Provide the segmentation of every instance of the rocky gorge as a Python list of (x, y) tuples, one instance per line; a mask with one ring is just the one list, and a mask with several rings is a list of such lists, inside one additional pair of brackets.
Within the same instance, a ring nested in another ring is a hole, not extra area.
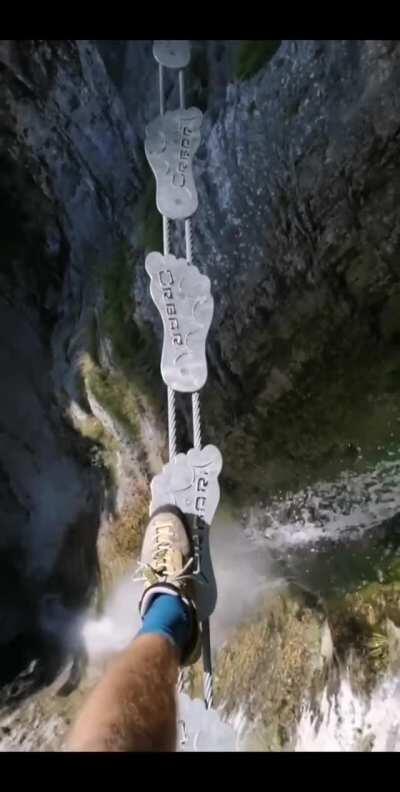
[[(200, 205), (194, 221), (194, 261), (210, 277), (216, 301), (208, 348), (209, 378), (202, 397), (205, 435), (221, 449), (224, 459), (219, 561), (223, 582), (229, 532), (240, 532), (238, 574), (245, 574), (247, 546), (263, 556), (259, 591), (218, 637), (218, 613), (215, 632), (218, 701), (226, 719), (242, 713), (253, 750), (294, 750), (305, 705), (321, 720), (322, 695), (336, 696), (345, 672), (354, 693), (371, 701), (377, 686), (398, 674), (399, 584), (400, 285), (399, 248), (400, 45), (398, 41), (220, 41), (194, 41), (187, 96), (204, 113), (202, 140), (194, 165)], [(5, 40), (0, 42), (1, 271), (0, 502), (2, 506), (0, 610), (2, 733), (4, 749), (46, 750), (59, 748), (65, 726), (94, 672), (79, 634), (83, 620), (101, 618), (108, 597), (135, 560), (148, 507), (148, 483), (166, 459), (165, 398), (158, 371), (161, 328), (149, 297), (144, 255), (161, 246), (161, 227), (154, 200), (154, 183), (143, 154), (144, 127), (157, 113), (156, 72), (149, 41)], [(182, 444), (190, 438), (187, 408), (181, 402)], [(166, 84), (168, 106), (177, 103), (177, 88), (171, 79)], [(187, 693), (199, 695), (196, 671), (186, 681)], [(371, 738), (360, 740), (358, 750), (372, 750)], [(181, 229), (177, 228), (173, 243), (183, 250)], [(32, 723), (36, 723), (36, 742), (29, 742)], [(235, 684), (239, 667), (243, 686)]]

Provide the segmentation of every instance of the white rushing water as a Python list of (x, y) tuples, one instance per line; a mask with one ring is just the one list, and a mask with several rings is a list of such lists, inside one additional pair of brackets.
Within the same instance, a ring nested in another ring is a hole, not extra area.
[[(318, 483), (311, 488), (275, 500), (266, 508), (261, 505), (248, 513), (245, 527), (221, 507), (211, 533), (211, 547), (218, 587), (217, 608), (211, 619), (211, 635), (213, 647), (218, 648), (225, 642), (231, 630), (251, 614), (260, 597), (273, 588), (281, 586), (282, 580), (276, 579), (270, 553), (279, 550), (282, 556), (296, 548), (312, 553), (320, 540), (329, 539), (339, 543), (363, 534), (400, 511), (399, 463), (389, 461), (362, 475), (344, 474), (334, 481)], [(306, 690), (303, 714), (299, 722), (292, 751), (400, 751), (400, 676), (388, 679), (377, 687), (368, 701), (354, 694), (347, 678), (343, 675), (336, 697), (329, 699), (326, 691), (322, 698), (318, 720), (308, 706)], [(202, 701), (180, 694), (178, 702), (178, 751), (219, 751), (264, 750), (257, 737), (257, 724), (247, 723), (240, 709), (227, 723), (219, 711), (206, 712)], [(103, 617), (84, 622), (83, 633), (90, 660), (89, 674), (101, 666), (102, 659), (127, 646), (140, 626), (138, 604), (142, 586), (133, 582), (134, 567), (121, 581), (109, 597)], [(41, 722), (33, 706), (32, 716), (18, 725), (18, 711), (0, 724), (0, 750), (51, 750), (51, 733), (60, 727), (57, 714)], [(75, 630), (68, 636), (69, 615), (53, 596), (43, 600), (43, 624), (49, 633), (61, 634), (73, 644)]]
[(274, 499), (265, 509), (261, 506), (250, 509), (247, 514), (245, 531), (248, 538), (256, 543), (262, 543), (265, 539), (270, 549), (310, 547), (326, 539), (337, 541), (356, 538), (400, 512), (400, 462), (395, 458), (378, 463), (374, 468), (363, 473), (343, 473), (332, 481), (322, 481), (309, 488)]
[[(317, 484), (312, 491), (305, 490), (269, 505), (265, 527), (265, 510), (249, 514), (245, 531), (224, 509), (220, 509), (211, 534), (212, 552), (218, 586), (218, 604), (211, 621), (212, 642), (214, 647), (221, 646), (226, 639), (229, 631), (250, 614), (261, 595), (283, 582), (273, 578), (270, 550), (279, 547), (312, 546), (318, 540), (328, 538), (336, 540), (362, 534), (400, 510), (400, 491), (398, 486), (400, 467), (397, 462), (388, 461), (377, 466), (373, 471), (360, 475), (341, 475), (336, 481)], [(373, 693), (369, 702), (353, 694), (348, 678), (343, 677), (336, 698), (330, 700), (325, 692), (321, 703), (320, 716), (317, 722), (306, 702), (294, 746), (294, 751), (400, 751), (400, 679), (394, 678), (383, 683)], [(227, 724), (218, 712), (206, 712), (202, 701), (180, 694), (179, 699), (179, 720), (178, 751), (235, 751), (244, 749), (247, 725), (240, 712)], [(140, 626), (137, 608), (142, 584), (132, 582), (133, 574), (129, 574), (121, 581), (108, 601), (103, 618), (85, 623), (84, 635), (92, 665), (104, 656), (127, 645)]]
[(325, 690), (321, 704), (321, 718), (317, 720), (310, 709), (307, 707), (298, 725), (297, 737), (294, 750), (298, 752), (310, 751), (315, 752), (400, 752), (400, 676), (381, 682), (373, 692), (369, 701), (354, 694), (348, 678), (342, 677), (339, 690), (334, 699), (329, 699)]

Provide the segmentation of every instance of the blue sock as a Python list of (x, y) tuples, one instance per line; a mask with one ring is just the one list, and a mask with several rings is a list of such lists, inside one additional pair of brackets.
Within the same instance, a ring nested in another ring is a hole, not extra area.
[(186, 647), (190, 639), (192, 627), (192, 617), (188, 606), (182, 601), (181, 597), (167, 594), (159, 594), (153, 601), (144, 618), (142, 627), (136, 637), (146, 634), (157, 634), (165, 636), (175, 645), (182, 650)]

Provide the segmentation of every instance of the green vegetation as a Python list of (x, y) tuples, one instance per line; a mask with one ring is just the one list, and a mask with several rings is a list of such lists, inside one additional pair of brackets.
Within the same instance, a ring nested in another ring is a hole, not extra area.
[[(135, 305), (133, 291), (134, 270), (138, 253), (124, 245), (114, 259), (100, 274), (103, 302), (98, 322), (91, 327), (90, 350), (81, 360), (81, 369), (86, 389), (123, 431), (128, 440), (137, 441), (140, 436), (140, 413), (144, 406), (144, 400), (158, 410), (157, 396), (161, 389), (158, 374), (157, 344), (150, 331), (139, 327), (134, 319)], [(135, 484), (134, 492), (129, 504), (108, 526), (104, 536), (99, 541), (99, 555), (102, 583), (99, 604), (100, 609), (104, 598), (116, 582), (132, 563), (139, 550), (143, 527), (148, 516), (148, 495), (147, 486), (140, 487), (140, 482)], [(98, 444), (97, 457), (109, 472), (113, 483), (117, 483), (117, 462), (118, 440), (94, 417), (86, 420), (80, 428), (83, 435), (92, 439)], [(112, 349), (110, 365), (103, 364), (98, 353), (99, 335)]]
[(239, 48), (236, 75), (237, 79), (242, 80), (247, 80), (256, 74), (272, 57), (280, 46), (282, 40), (242, 40)]
[(371, 583), (355, 592), (349, 593), (343, 597), (326, 603), (333, 640), (339, 659), (349, 667), (353, 688), (369, 692), (375, 684), (377, 678), (386, 672), (390, 658), (390, 643), (388, 635), (388, 624), (400, 627), (400, 583), (383, 584)]
[[(149, 331), (139, 329), (133, 318), (134, 310), (134, 301), (132, 291), (133, 272), (136, 260), (133, 251), (124, 246), (109, 266), (100, 273), (100, 286), (103, 292), (103, 304), (99, 319), (99, 328), (94, 320), (90, 328), (90, 349), (81, 359), (81, 371), (86, 388), (106, 411), (119, 425), (125, 432), (128, 439), (137, 440), (140, 428), (138, 412), (140, 395), (146, 394), (149, 401), (154, 404), (159, 390), (152, 390), (151, 383), (156, 375), (156, 343)], [(78, 426), (82, 435), (94, 441), (103, 452), (93, 451), (93, 462), (104, 465), (113, 476), (117, 442), (95, 417), (89, 417)], [(109, 368), (101, 365), (98, 354), (98, 332), (100, 328), (101, 337), (112, 343), (112, 364)]]
[[(374, 583), (343, 597), (323, 602), (310, 592), (292, 584), (279, 591), (270, 592), (251, 615), (228, 634), (227, 639), (214, 658), (216, 701), (227, 717), (240, 710), (255, 730), (248, 736), (252, 744), (245, 743), (248, 749), (273, 751), (288, 750), (303, 708), (306, 693), (315, 716), (319, 713), (319, 703), (322, 690), (334, 693), (340, 672), (346, 670), (355, 693), (368, 695), (379, 681), (399, 666), (400, 584), (385, 585)], [(193, 697), (201, 697), (202, 675), (199, 663), (186, 674), (187, 692)]]
[[(115, 387), (109, 389), (109, 401), (113, 402), (115, 397), (120, 399), (122, 390), (126, 387), (137, 393), (144, 393), (155, 407), (160, 385), (159, 380), (159, 354), (158, 345), (151, 329), (147, 327), (139, 328), (134, 319), (135, 304), (132, 286), (135, 267), (138, 253), (124, 246), (111, 264), (103, 271), (103, 311), (100, 319), (101, 331), (111, 342), (113, 353), (113, 362), (121, 370), (119, 374), (107, 375), (116, 378)], [(133, 420), (130, 408), (124, 407), (130, 415), (129, 424)], [(102, 381), (97, 383), (99, 387), (106, 386), (104, 376)]]
[[(136, 400), (126, 379), (122, 374), (104, 371), (88, 354), (81, 359), (81, 371), (86, 391), (92, 394), (96, 400), (119, 425), (123, 429), (130, 440), (136, 440), (139, 431)], [(111, 431), (107, 430), (95, 416), (88, 416), (84, 421), (80, 421), (76, 427), (84, 438), (91, 440), (93, 444), (90, 450), (90, 456), (91, 464), (103, 469), (112, 490), (116, 489), (118, 485), (118, 477), (117, 460), (118, 442)]]
[[(88, 355), (83, 364), (84, 376), (87, 387), (96, 399), (104, 408), (125, 430), (130, 439), (136, 439), (139, 428), (137, 414), (137, 402), (131, 385), (125, 376), (119, 372), (109, 372), (102, 370)], [(104, 436), (100, 432), (98, 440), (104, 440)]]
[(321, 663), (321, 641), (326, 628), (325, 616), (314, 597), (294, 586), (290, 586), (285, 590), (267, 596), (251, 617), (232, 632), (230, 639), (219, 652), (215, 664), (215, 693), (217, 703), (223, 705), (224, 713), (229, 716), (240, 707), (249, 722), (255, 722), (260, 744), (265, 751), (281, 750), (289, 743), (304, 702), (305, 690), (315, 694), (324, 687), (329, 659), (327, 663)]
[(136, 485), (133, 500), (129, 507), (123, 510), (121, 514), (110, 525), (99, 543), (99, 555), (102, 583), (102, 598), (106, 599), (115, 584), (132, 566), (134, 560), (139, 554), (144, 530), (148, 520), (149, 508), (149, 491), (147, 483), (138, 481)]
[(387, 636), (380, 633), (373, 633), (368, 643), (371, 656), (377, 660), (382, 660), (386, 656), (388, 648), (388, 640)]
[(242, 392), (226, 392), (216, 380), (207, 382), (204, 403), (204, 419), (208, 429), (210, 441), (218, 443), (224, 458), (223, 478), (226, 492), (239, 504), (254, 502), (258, 498), (304, 488), (321, 479), (333, 480), (345, 469), (359, 474), (372, 468), (380, 461), (398, 458), (400, 446), (399, 391), (395, 389), (398, 363), (392, 347), (373, 342), (366, 327), (360, 326), (360, 341), (354, 344), (354, 330), (349, 323), (343, 321), (339, 329), (333, 306), (323, 304), (323, 312), (309, 300), (310, 320), (296, 314), (298, 309), (295, 303), (283, 330), (275, 330), (274, 322), (255, 325), (253, 336), (257, 341), (253, 349), (248, 338), (245, 347), (246, 360), (239, 347), (235, 361), (242, 383)]
[(400, 558), (396, 557), (390, 564), (385, 576), (385, 582), (388, 583), (396, 583), (396, 582), (400, 583)]
[(162, 218), (156, 207), (156, 190), (155, 181), (152, 173), (148, 168), (149, 176), (140, 207), (139, 208), (139, 219), (142, 224), (143, 230), (143, 235), (142, 242), (146, 254), (153, 251), (163, 252), (163, 241)]
[(101, 328), (106, 336), (111, 340), (116, 363), (126, 370), (131, 368), (133, 352), (139, 344), (139, 332), (132, 318), (134, 306), (131, 292), (135, 259), (126, 248), (122, 248), (111, 264), (103, 269), (103, 309), (101, 317)]
[[(90, 449), (90, 457), (91, 463), (95, 466), (103, 468), (109, 478), (109, 482), (113, 488), (117, 485), (116, 455), (117, 447), (117, 442), (111, 433), (107, 431), (99, 420), (94, 416), (88, 416), (84, 420), (79, 422), (75, 427), (83, 437), (92, 441), (92, 445)], [(94, 364), (90, 360), (89, 367)], [(88, 384), (86, 379), (86, 386)]]

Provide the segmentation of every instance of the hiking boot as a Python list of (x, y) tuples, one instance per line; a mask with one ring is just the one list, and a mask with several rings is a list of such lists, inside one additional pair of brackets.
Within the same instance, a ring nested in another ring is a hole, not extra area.
[(167, 507), (156, 511), (152, 516), (146, 529), (142, 547), (140, 566), (143, 572), (143, 578), (145, 586), (139, 605), (139, 612), (143, 620), (154, 599), (159, 594), (170, 594), (180, 597), (190, 611), (192, 619), (192, 634), (181, 660), (181, 665), (186, 666), (195, 663), (201, 655), (201, 641), (198, 617), (193, 599), (194, 595), (193, 575), (194, 559), (189, 534), (184, 521), (184, 517), (179, 510), (174, 507)]

